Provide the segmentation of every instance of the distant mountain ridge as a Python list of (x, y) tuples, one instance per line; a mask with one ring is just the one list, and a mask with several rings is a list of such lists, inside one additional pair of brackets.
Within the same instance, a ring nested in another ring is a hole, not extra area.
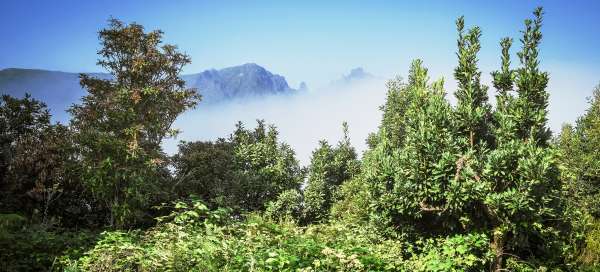
[(248, 63), (243, 65), (225, 68), (220, 70), (211, 69), (197, 74), (186, 75), (182, 77), (186, 82), (189, 87), (197, 88), (199, 92), (203, 97), (203, 100), (212, 103), (233, 99), (267, 95), (288, 93), (295, 92), (295, 89), (290, 88), (286, 80), (283, 76), (269, 72), (264, 68), (254, 63)]
[[(298, 91), (290, 87), (284, 77), (270, 72), (264, 68), (254, 63), (239, 65), (218, 70), (212, 69), (200, 73), (181, 76), (188, 87), (196, 88), (203, 97), (202, 105), (211, 104), (237, 99), (279, 94), (291, 94)], [(79, 103), (80, 99), (87, 92), (79, 85), (79, 73), (73, 73), (35, 69), (8, 68), (0, 71), (0, 93), (20, 97), (29, 92), (35, 98), (41, 100), (47, 104), (56, 120), (65, 122), (69, 117), (65, 110), (75, 103)], [(85, 73), (92, 76), (105, 79), (110, 79), (111, 75), (104, 73)]]
[(336, 81), (332, 82), (332, 85), (340, 87), (345, 85), (349, 85), (354, 83), (366, 81), (375, 79), (377, 78), (373, 75), (364, 71), (363, 67), (359, 67), (352, 69), (347, 75), (343, 75), (341, 78)]

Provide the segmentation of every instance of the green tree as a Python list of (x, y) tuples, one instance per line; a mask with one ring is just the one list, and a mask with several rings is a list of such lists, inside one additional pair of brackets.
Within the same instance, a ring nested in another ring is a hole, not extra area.
[(3, 95), (0, 101), (0, 163), (0, 176), (4, 176), (10, 164), (11, 159), (14, 157), (14, 147), (16, 142), (22, 137), (29, 135), (34, 135), (47, 128), (50, 124), (50, 115), (44, 103), (33, 98), (27, 93), (24, 98), (20, 99), (7, 95)]
[(359, 163), (355, 149), (351, 146), (348, 134), (348, 127), (346, 122), (343, 122), (343, 129), (344, 135), (342, 140), (338, 142), (337, 147), (332, 147), (325, 140), (319, 141), (319, 147), (313, 152), (310, 165), (308, 171), (308, 178), (307, 185), (304, 191), (305, 209), (305, 217), (308, 222), (322, 221), (328, 218), (331, 206), (336, 201), (339, 187), (358, 173), (359, 169)]
[(299, 189), (304, 177), (304, 171), (295, 157), (295, 153), (289, 145), (279, 142), (277, 129), (272, 125), (266, 125), (264, 120), (258, 120), (256, 128), (252, 130), (245, 129), (241, 122), (236, 125), (236, 129), (229, 139), (233, 143), (235, 157), (234, 164), (236, 175), (240, 180), (238, 188), (242, 194), (237, 199), (238, 203), (246, 210), (263, 210), (266, 204), (275, 200), (281, 192), (291, 189)]
[[(412, 63), (409, 73), (409, 82), (398, 92), (406, 92), (400, 96), (408, 99), (403, 106), (384, 107), (384, 116), (389, 115), (385, 110), (403, 109), (402, 119), (396, 122), (402, 125), (403, 136), (398, 145), (390, 140), (385, 132), (381, 133), (378, 145), (364, 155), (363, 179), (371, 185), (376, 209), (374, 215), (389, 224), (401, 228), (404, 232), (433, 233), (457, 228), (460, 224), (455, 216), (463, 206), (452, 202), (456, 189), (467, 190), (471, 188), (456, 183), (456, 163), (460, 148), (451, 117), (453, 113), (452, 108), (445, 98), (442, 80), (429, 84), (427, 72), (419, 59)], [(466, 194), (459, 197), (476, 197), (472, 194)]]
[(215, 142), (193, 142), (180, 144), (179, 152), (174, 158), (176, 173), (176, 190), (180, 196), (196, 194), (213, 206), (227, 206), (238, 212), (264, 210), (268, 202), (275, 201), (282, 192), (289, 190), (299, 190), (304, 176), (304, 172), (295, 157), (294, 151), (285, 143), (280, 143), (277, 130), (274, 126), (267, 126), (263, 120), (259, 120), (256, 128), (252, 130), (244, 128), (241, 122), (236, 125), (236, 129), (227, 140), (222, 139)]
[[(538, 7), (534, 12), (534, 20), (525, 20), (525, 28), (522, 39), (522, 49), (518, 54), (521, 67), (513, 71), (509, 69), (510, 61), (508, 52), (511, 45), (510, 39), (504, 39), (500, 42), (502, 49), (502, 70), (493, 73), (494, 84), (498, 90), (495, 129), (497, 146), (487, 155), (486, 164), (482, 177), (489, 189), (485, 199), (485, 209), (492, 235), (492, 248), (495, 252), (495, 267), (497, 271), (503, 268), (505, 257), (515, 255), (522, 259), (539, 258), (548, 264), (553, 264), (562, 258), (561, 251), (561, 232), (566, 225), (562, 218), (564, 204), (561, 200), (561, 185), (556, 151), (549, 146), (550, 133), (546, 126), (547, 118), (548, 93), (545, 89), (548, 81), (548, 74), (539, 70), (538, 47), (542, 37), (541, 31), (543, 11)], [(516, 86), (516, 97), (512, 92)]]
[(19, 211), (30, 215), (36, 207), (32, 205), (27, 193), (33, 186), (34, 179), (30, 178), (16, 178), (15, 173), (19, 171), (24, 171), (27, 169), (21, 169), (17, 166), (20, 160), (27, 159), (26, 154), (22, 154), (21, 150), (24, 142), (35, 139), (39, 139), (39, 135), (46, 131), (50, 126), (50, 115), (44, 103), (33, 98), (27, 93), (24, 98), (20, 99), (7, 95), (3, 95), (0, 101), (0, 183), (1, 193), (0, 207), (5, 212), (14, 212)]
[(455, 77), (458, 82), (457, 106), (453, 108), (446, 100), (442, 80), (429, 84), (426, 70), (419, 59), (412, 63), (408, 83), (389, 90), (383, 114), (384, 118), (373, 147), (365, 154), (361, 179), (370, 187), (373, 210), (370, 217), (379, 225), (386, 225), (409, 237), (449, 235), (485, 230), (495, 254), (494, 270), (505, 268), (506, 256), (523, 259), (552, 264), (560, 263), (565, 244), (562, 235), (569, 228), (562, 216), (564, 211), (556, 152), (549, 144), (550, 135), (546, 123), (548, 93), (545, 89), (548, 81), (547, 73), (539, 71), (538, 48), (541, 39), (542, 11), (536, 8), (533, 20), (526, 20), (522, 38), (523, 48), (518, 54), (521, 67), (513, 71), (510, 67), (509, 51), (512, 40), (502, 39), (502, 70), (492, 74), (498, 95), (496, 111), (492, 112), (487, 100), (487, 88), (480, 83), (480, 73), (477, 67), (480, 31), (475, 27), (465, 32), (462, 17), (457, 20), (459, 65), (455, 70)]
[(158, 30), (145, 33), (142, 26), (134, 23), (126, 25), (115, 19), (110, 19), (108, 28), (101, 30), (98, 35), (102, 46), (99, 52), (100, 57), (98, 64), (108, 70), (113, 78), (109, 80), (100, 79), (81, 74), (81, 84), (88, 92), (80, 105), (73, 106), (70, 110), (73, 116), (71, 125), (76, 132), (76, 137), (81, 153), (85, 186), (111, 211), (107, 222), (112, 226), (122, 227), (142, 216), (143, 208), (157, 199), (161, 191), (159, 185), (169, 176), (166, 167), (166, 159), (160, 145), (163, 139), (178, 133), (170, 127), (178, 115), (198, 102), (199, 98), (194, 89), (186, 89), (179, 75), (184, 65), (190, 63), (189, 57), (177, 51), (177, 47), (172, 45), (161, 45), (162, 32)]
[(180, 197), (186, 197), (193, 194), (198, 196), (211, 206), (232, 206), (237, 204), (237, 200), (233, 197), (240, 195), (238, 180), (234, 168), (234, 161), (235, 157), (233, 144), (225, 139), (218, 139), (217, 141), (211, 142), (195, 141), (197, 142), (184, 142), (179, 145), (179, 151), (172, 159), (175, 170), (176, 180), (173, 187), (176, 194)]
[(600, 85), (595, 87), (589, 102), (590, 106), (584, 115), (577, 120), (575, 127), (568, 125), (564, 126), (559, 138), (558, 145), (561, 151), (562, 161), (569, 173), (571, 196), (577, 203), (582, 208), (595, 217), (600, 219), (600, 154), (597, 153), (600, 148)]
[(277, 220), (295, 220), (297, 221), (301, 219), (303, 215), (303, 197), (301, 191), (297, 189), (290, 189), (280, 193), (276, 200), (272, 201), (268, 203), (266, 208), (265, 213), (268, 217)]
[(70, 129), (60, 124), (51, 124), (49, 112), (43, 103), (32, 98), (28, 95), (21, 99), (11, 97), (6, 95), (2, 99), (0, 105), (0, 126), (2, 130), (2, 173), (0, 210), (4, 212), (14, 212), (29, 216), (32, 222), (40, 222), (47, 226), (51, 223), (59, 223), (63, 226), (86, 224), (90, 216), (85, 207), (93, 203), (85, 201), (86, 196), (78, 177), (78, 163)]
[(472, 148), (481, 143), (487, 143), (491, 140), (490, 137), (489, 125), (491, 120), (491, 107), (487, 102), (487, 86), (480, 83), (481, 73), (477, 66), (477, 54), (481, 47), (480, 43), (481, 31), (478, 26), (470, 29), (465, 33), (464, 28), (464, 18), (460, 17), (456, 22), (458, 33), (458, 65), (455, 69), (454, 76), (458, 83), (458, 88), (455, 94), (457, 101), (457, 105), (455, 111), (455, 118), (459, 132), (463, 134), (468, 138), (469, 144)]

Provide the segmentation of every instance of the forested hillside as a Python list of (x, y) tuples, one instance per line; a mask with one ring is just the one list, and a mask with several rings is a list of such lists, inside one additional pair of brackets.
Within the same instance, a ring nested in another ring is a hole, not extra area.
[[(539, 48), (542, 41), (543, 10), (539, 7), (525, 23), (519, 37), (499, 39), (498, 69), (492, 73), (493, 87), (483, 84), (478, 59), (482, 29), (468, 25), (463, 17), (457, 18), (457, 62), (454, 71), (456, 105), (449, 102), (443, 79), (431, 79), (423, 60), (413, 60), (405, 80), (399, 77), (388, 82), (386, 99), (377, 131), (367, 137), (368, 150), (359, 155), (349, 141), (347, 123), (339, 124), (344, 136), (336, 142), (319, 141), (307, 167), (300, 166), (293, 149), (279, 138), (276, 125), (260, 119), (256, 124), (237, 123), (234, 131), (215, 141), (180, 142), (178, 154), (168, 156), (160, 144), (180, 132), (171, 125), (181, 113), (202, 104), (202, 92), (187, 86), (180, 73), (192, 60), (175, 46), (162, 43), (163, 32), (113, 19), (99, 33), (98, 63), (112, 75), (100, 78), (84, 74), (78, 80), (87, 92), (79, 104), (71, 106), (69, 124), (53, 124), (45, 103), (30, 97), (1, 96), (0, 107), (0, 271), (600, 271), (600, 84), (595, 90), (587, 111), (575, 124), (565, 126), (559, 134), (553, 135), (547, 125), (549, 94), (546, 89), (552, 73), (540, 68)], [(496, 92), (492, 104), (488, 95), (490, 87)]]

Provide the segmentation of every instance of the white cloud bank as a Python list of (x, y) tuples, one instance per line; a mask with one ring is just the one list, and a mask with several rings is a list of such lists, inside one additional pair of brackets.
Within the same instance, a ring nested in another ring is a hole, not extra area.
[[(289, 144), (296, 152), (298, 158), (303, 165), (308, 165), (311, 153), (317, 146), (319, 140), (324, 139), (335, 145), (342, 136), (341, 122), (348, 121), (351, 141), (361, 155), (366, 148), (365, 141), (369, 133), (375, 132), (381, 120), (380, 106), (384, 104), (386, 92), (385, 80), (375, 79), (368, 81), (362, 81), (349, 85), (325, 88), (315, 91), (289, 96), (275, 96), (258, 98), (251, 100), (242, 100), (210, 106), (206, 106), (201, 103), (196, 109), (188, 111), (178, 118), (173, 127), (183, 130), (177, 138), (166, 141), (164, 145), (166, 153), (173, 154), (177, 152), (177, 143), (181, 141), (214, 140), (220, 137), (228, 137), (233, 130), (237, 121), (242, 121), (248, 129), (256, 126), (256, 119), (263, 119), (269, 124), (274, 124), (280, 133), (281, 140)], [(589, 106), (586, 101), (598, 79), (592, 71), (587, 71), (577, 67), (554, 64), (550, 64), (547, 70), (551, 71), (549, 84), (547, 89), (550, 94), (549, 117), (549, 126), (556, 134), (564, 123), (573, 123)], [(445, 85), (449, 101), (455, 105), (454, 91), (456, 87), (451, 71), (432, 73), (432, 81), (443, 74), (446, 80)], [(482, 81), (489, 86), (490, 104), (495, 105), (495, 90), (492, 86), (490, 74), (484, 72)]]
[(310, 159), (311, 152), (317, 147), (318, 141), (324, 139), (335, 145), (342, 136), (342, 122), (348, 121), (351, 141), (360, 155), (366, 147), (365, 139), (370, 132), (376, 131), (381, 118), (380, 106), (384, 103), (386, 93), (385, 80), (371, 80), (341, 87), (334, 87), (317, 91), (301, 93), (289, 96), (273, 96), (244, 101), (237, 101), (211, 106), (205, 106), (201, 103), (196, 109), (188, 111), (178, 118), (173, 127), (180, 128), (183, 132), (176, 139), (165, 142), (165, 151), (170, 154), (177, 152), (177, 145), (178, 141), (214, 140), (220, 137), (227, 137), (234, 129), (236, 121), (242, 121), (247, 128), (253, 128), (256, 124), (256, 119), (263, 119), (269, 124), (274, 124), (278, 129), (281, 139), (292, 147), (296, 152), (298, 158), (303, 165), (307, 165)]

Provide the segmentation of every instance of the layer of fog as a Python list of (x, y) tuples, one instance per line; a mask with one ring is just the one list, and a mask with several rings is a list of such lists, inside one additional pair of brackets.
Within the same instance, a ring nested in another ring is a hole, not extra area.
[(319, 141), (323, 139), (328, 141), (332, 144), (336, 144), (342, 137), (342, 122), (346, 121), (349, 125), (349, 135), (352, 143), (360, 155), (366, 147), (365, 140), (370, 132), (376, 131), (381, 118), (380, 106), (384, 103), (386, 93), (385, 80), (376, 79), (338, 86), (332, 86), (318, 90), (289, 95), (262, 97), (249, 100), (237, 100), (232, 102), (206, 106), (200, 103), (196, 109), (188, 111), (178, 118), (173, 127), (183, 130), (175, 140), (168, 140), (164, 145), (166, 152), (170, 154), (177, 152), (177, 145), (178, 141), (214, 140), (220, 137), (226, 137), (233, 132), (237, 121), (242, 121), (246, 128), (255, 128), (257, 119), (264, 119), (267, 123), (276, 125), (281, 139), (295, 150), (297, 157), (303, 165), (307, 165), (310, 159), (311, 152), (317, 147)]
[[(196, 109), (188, 111), (178, 118), (173, 127), (183, 130), (176, 139), (167, 140), (164, 144), (165, 150), (169, 155), (177, 152), (177, 142), (182, 141), (215, 140), (221, 137), (226, 138), (232, 133), (238, 121), (242, 121), (248, 129), (255, 127), (257, 119), (263, 119), (268, 123), (277, 126), (282, 141), (288, 144), (296, 151), (297, 157), (304, 166), (310, 162), (311, 152), (318, 146), (318, 141), (324, 139), (335, 145), (342, 136), (341, 122), (347, 121), (350, 129), (350, 140), (360, 155), (366, 148), (365, 140), (369, 133), (376, 131), (381, 119), (380, 106), (384, 104), (386, 92), (385, 79), (374, 79), (366, 81), (358, 81), (351, 84), (332, 86), (294, 95), (262, 97), (249, 100), (241, 100), (209, 106), (200, 103)], [(550, 65), (553, 72), (547, 89), (550, 94), (548, 127), (556, 134), (564, 123), (572, 123), (585, 112), (588, 106), (586, 98), (590, 96), (596, 83), (593, 75), (571, 67), (563, 67), (556, 65)], [(457, 101), (453, 94), (457, 86), (451, 71), (442, 71), (430, 70), (432, 80), (444, 76), (447, 98), (453, 106)], [(489, 87), (488, 93), (491, 105), (495, 105), (495, 93), (489, 73), (483, 72), (481, 81)]]

